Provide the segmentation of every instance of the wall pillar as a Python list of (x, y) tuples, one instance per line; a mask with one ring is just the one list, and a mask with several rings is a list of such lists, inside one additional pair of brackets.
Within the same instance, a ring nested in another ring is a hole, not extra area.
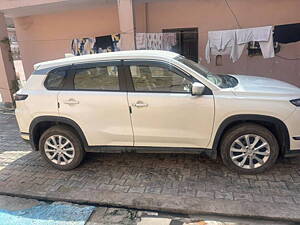
[(7, 26), (5, 20), (4, 14), (0, 13), (0, 91), (3, 103), (8, 105), (8, 106), (12, 104), (13, 102), (12, 94), (16, 79), (16, 74), (14, 69), (13, 60), (10, 54), (10, 48), (8, 38)]
[(118, 0), (118, 7), (119, 21), (121, 36), (121, 50), (134, 50), (135, 48), (135, 32), (134, 15), (133, 4), (133, 0)]

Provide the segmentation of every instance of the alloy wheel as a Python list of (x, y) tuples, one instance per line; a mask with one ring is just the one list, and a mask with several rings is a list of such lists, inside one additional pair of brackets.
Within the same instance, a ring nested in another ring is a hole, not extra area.
[(233, 142), (230, 148), (230, 157), (234, 164), (241, 168), (246, 169), (251, 169), (258, 168), (262, 166), (267, 162), (270, 157), (270, 144), (262, 137), (258, 135), (254, 134), (247, 134), (239, 137)]
[(74, 158), (75, 154), (75, 150), (73, 145), (71, 141), (67, 138), (61, 135), (53, 135), (48, 138), (47, 139), (44, 145), (44, 147), (45, 153), (49, 160), (50, 160), (54, 163), (60, 165), (66, 165), (70, 163), (71, 163)]

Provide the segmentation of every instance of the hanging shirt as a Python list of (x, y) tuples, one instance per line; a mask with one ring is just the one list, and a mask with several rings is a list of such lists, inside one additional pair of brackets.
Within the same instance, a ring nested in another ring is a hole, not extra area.
[(208, 32), (208, 41), (207, 43), (205, 52), (207, 63), (210, 63), (211, 59), (210, 60), (210, 55), (230, 55), (230, 57), (234, 62), (237, 60), (236, 51), (235, 46), (236, 48), (236, 41), (235, 30), (226, 30), (222, 31), (212, 31)]
[(84, 54), (93, 54), (94, 52), (94, 48), (93, 48), (96, 41), (95, 38), (84, 38), (85, 41), (84, 46)]
[(76, 56), (80, 55), (80, 47), (81, 39), (76, 38), (72, 40), (71, 45), (72, 54)]
[(275, 56), (273, 40), (272, 26), (266, 26), (264, 27), (260, 27), (244, 29), (237, 29), (236, 31), (236, 35), (237, 49), (238, 59), (241, 56), (244, 48), (249, 42), (254, 41), (259, 42), (260, 47), (264, 58), (271, 58)]
[(289, 43), (296, 42), (300, 41), (300, 23), (298, 23), (294, 24), (280, 25), (274, 27), (274, 40), (275, 42), (284, 43)]

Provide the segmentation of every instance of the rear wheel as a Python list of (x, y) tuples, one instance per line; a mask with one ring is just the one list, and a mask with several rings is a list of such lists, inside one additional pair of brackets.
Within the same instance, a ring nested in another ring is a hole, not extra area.
[(50, 164), (56, 168), (62, 170), (70, 170), (77, 167), (80, 164), (84, 157), (85, 153), (82, 147), (82, 145), (78, 137), (70, 128), (63, 126), (54, 126), (45, 131), (42, 135), (40, 139), (39, 145), (39, 149), (44, 159)]
[(271, 167), (276, 161), (278, 157), (279, 152), (279, 148), (278, 143), (274, 135), (266, 128), (262, 126), (254, 124), (248, 123), (234, 127), (227, 131), (222, 140), (220, 149), (222, 159), (225, 165), (231, 169), (241, 173), (250, 174), (254, 174), (262, 172)]

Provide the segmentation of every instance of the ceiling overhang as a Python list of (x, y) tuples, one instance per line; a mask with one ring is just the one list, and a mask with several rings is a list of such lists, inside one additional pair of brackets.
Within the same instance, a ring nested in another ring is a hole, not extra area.
[[(26, 1), (14, 0), (14, 4), (9, 2), (13, 2), (10, 0), (3, 0), (8, 3), (2, 2), (0, 5), (0, 11), (6, 15), (4, 16), (11, 17), (20, 17), (33, 15), (53, 13), (67, 11), (72, 10), (87, 9), (92, 8), (99, 7), (110, 4), (116, 4), (118, 0), (38, 0)], [(19, 1), (19, 4), (15, 3)]]

